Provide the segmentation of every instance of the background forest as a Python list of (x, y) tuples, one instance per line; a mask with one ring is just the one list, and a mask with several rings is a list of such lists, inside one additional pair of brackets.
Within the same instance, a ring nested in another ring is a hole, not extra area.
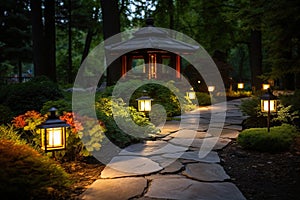
[(259, 89), (262, 81), (275, 80), (275, 86), (282, 89), (294, 89), (300, 87), (299, 60), (300, 14), (299, 16), (300, 4), (298, 0), (287, 1), (279, 0), (268, 1), (264, 0), (150, 0), (49, 0), (5, 0), (0, 2), (0, 70), (1, 83), (22, 81), (22, 77), (45, 75), (63, 85), (73, 82), (80, 64), (92, 49), (106, 38), (125, 30), (144, 26), (146, 17), (153, 17), (155, 21), (155, 26), (172, 29), (183, 33), (193, 38), (207, 50), (211, 56), (215, 56), (232, 67), (231, 76), (236, 82), (242, 80)]

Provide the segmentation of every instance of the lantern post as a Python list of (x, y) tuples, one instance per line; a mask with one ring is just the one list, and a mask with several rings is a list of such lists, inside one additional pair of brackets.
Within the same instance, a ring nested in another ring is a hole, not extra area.
[(270, 117), (271, 113), (277, 112), (277, 97), (273, 95), (269, 87), (267, 91), (267, 92), (261, 96), (261, 112), (267, 113), (267, 122), (268, 132), (270, 132)]

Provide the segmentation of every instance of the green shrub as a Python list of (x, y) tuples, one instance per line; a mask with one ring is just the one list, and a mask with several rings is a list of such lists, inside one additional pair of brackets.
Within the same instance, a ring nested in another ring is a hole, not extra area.
[[(284, 95), (280, 96), (281, 102), (285, 107), (289, 106), (291, 107), (291, 111), (294, 111), (300, 113), (300, 100), (299, 102), (300, 96), (300, 90), (296, 90), (293, 95)], [(300, 120), (299, 118), (294, 120), (295, 126), (296, 124), (299, 128), (300, 126)]]
[(26, 144), (26, 141), (22, 139), (20, 134), (18, 132), (12, 125), (6, 126), (2, 125), (1, 127), (0, 125), (0, 140), (3, 139), (14, 141), (17, 144)]
[(0, 121), (0, 125), (2, 124), (6, 124), (10, 122), (12, 120), (13, 116), (13, 114), (11, 110), (8, 106), (2, 105), (0, 103), (0, 115), (1, 113)]
[(8, 140), (1, 139), (0, 142), (0, 193), (2, 197), (7, 197), (10, 199), (49, 199), (51, 195), (54, 200), (53, 194), (49, 194), (49, 191), (56, 191), (64, 189), (71, 183), (67, 173), (55, 162), (47, 157), (40, 155), (38, 152), (26, 145), (18, 144)]
[(250, 97), (252, 95), (252, 91), (240, 90), (236, 91), (231, 91), (226, 93), (226, 96), (232, 98), (237, 98)]
[(24, 113), (29, 110), (40, 110), (45, 102), (52, 100), (57, 100), (63, 97), (62, 93), (56, 84), (52, 82), (48, 79), (44, 77), (38, 77), (24, 83), (12, 84), (4, 88), (2, 86), (0, 93), (3, 93), (0, 97), (0, 103), (9, 107), (14, 113), (16, 115)]
[(196, 95), (199, 105), (205, 106), (203, 105), (211, 105), (211, 103), (215, 100), (211, 99), (211, 98), (209, 94), (201, 92), (196, 92)]
[[(118, 101), (114, 102), (109, 98), (100, 98), (96, 103), (97, 118), (104, 122), (106, 129), (105, 135), (114, 143), (120, 147), (124, 147), (132, 143), (138, 142), (147, 137), (158, 132), (158, 131), (145, 115), (144, 113), (136, 111), (136, 108), (126, 106), (120, 98)], [(124, 132), (116, 123), (114, 118), (118, 119), (124, 119), (126, 129), (130, 129), (131, 131), (130, 135)], [(143, 127), (147, 127), (147, 131), (143, 132), (136, 130), (130, 127), (130, 123), (127, 123), (130, 118), (138, 125)], [(114, 114), (112, 109), (114, 109)]]
[(237, 142), (243, 147), (247, 149), (250, 149), (265, 152), (278, 152), (288, 150), (292, 143), (295, 136), (299, 135), (299, 134), (294, 126), (286, 124), (283, 124), (283, 125), (275, 127), (271, 127), (269, 132), (267, 132), (267, 128), (255, 128), (247, 129), (241, 132), (238, 137)]
[(49, 101), (45, 102), (45, 103), (42, 108), (41, 111), (42, 114), (48, 114), (50, 108), (55, 107), (57, 110), (57, 115), (61, 116), (62, 114), (63, 116), (64, 112), (70, 112), (72, 111), (72, 107), (71, 102), (69, 102), (63, 99), (59, 99), (61, 100), (51, 101)]
[[(260, 98), (255, 96), (253, 97), (242, 101), (240, 108), (243, 113), (244, 114), (248, 116), (248, 118), (244, 121), (243, 126), (244, 129), (250, 128), (261, 127), (266, 127), (267, 125), (267, 113), (262, 113), (261, 111)], [(295, 121), (299, 116), (297, 111), (293, 111), (291, 105), (287, 106), (285, 106), (279, 101), (277, 108), (277, 113), (271, 113), (271, 125), (273, 126), (280, 125), (284, 123), (295, 125)]]
[[(194, 109), (195, 107), (190, 100), (186, 99), (185, 92), (180, 92), (178, 88), (174, 85), (174, 81), (169, 81), (167, 84), (162, 82), (156, 81), (152, 83), (142, 84), (142, 80), (131, 80), (120, 84), (117, 91), (118, 97), (124, 97), (128, 91), (128, 89), (136, 86), (137, 85), (143, 85), (137, 89), (132, 95), (129, 99), (122, 99), (127, 103), (129, 100), (129, 105), (137, 108), (137, 103), (136, 99), (144, 95), (143, 91), (145, 90), (147, 91), (147, 95), (154, 99), (152, 104), (159, 104), (163, 106), (166, 111), (168, 118), (176, 115), (180, 115), (182, 111), (188, 111)], [(111, 86), (106, 89), (101, 95), (103, 97), (110, 97), (114, 88), (115, 87)], [(181, 108), (179, 100), (184, 103)], [(166, 84), (166, 87), (162, 86)]]

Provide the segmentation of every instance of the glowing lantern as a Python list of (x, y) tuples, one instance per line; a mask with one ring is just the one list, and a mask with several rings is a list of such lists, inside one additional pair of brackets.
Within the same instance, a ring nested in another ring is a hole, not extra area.
[(215, 90), (215, 86), (211, 85), (212, 86), (208, 86), (208, 90), (209, 92), (213, 92)]
[(63, 150), (66, 148), (66, 128), (70, 126), (65, 122), (61, 120), (57, 117), (55, 113), (57, 110), (56, 108), (52, 108), (48, 111), (50, 112), (50, 116), (48, 118), (45, 122), (38, 126), (41, 130), (41, 148), (46, 152), (52, 151)]
[(187, 92), (187, 97), (191, 100), (196, 99), (196, 94), (193, 88), (191, 88), (190, 91)]
[(264, 90), (268, 90), (270, 88), (270, 84), (262, 84), (262, 89)]
[(267, 124), (268, 126), (268, 133), (270, 130), (270, 113), (272, 112), (276, 112), (277, 110), (277, 97), (273, 95), (269, 87), (268, 90), (263, 96), (262, 94), (261, 101), (261, 112), (269, 113), (268, 114)]
[[(138, 102), (138, 111), (141, 111), (146, 112), (151, 111), (151, 106), (153, 99), (148, 96), (145, 95), (135, 100), (139, 101)], [(142, 91), (145, 93), (146, 93), (146, 91)]]
[(241, 90), (244, 89), (244, 83), (243, 82), (239, 82), (237, 85), (237, 88)]

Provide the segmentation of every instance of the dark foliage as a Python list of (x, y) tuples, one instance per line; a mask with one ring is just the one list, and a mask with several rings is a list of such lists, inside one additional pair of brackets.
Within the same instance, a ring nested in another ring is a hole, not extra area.
[(29, 110), (40, 110), (45, 102), (52, 100), (57, 100), (63, 97), (62, 93), (56, 84), (51, 81), (45, 77), (37, 77), (25, 83), (15, 84), (0, 88), (0, 102), (4, 105), (9, 107), (15, 115), (18, 115), (24, 113)]

